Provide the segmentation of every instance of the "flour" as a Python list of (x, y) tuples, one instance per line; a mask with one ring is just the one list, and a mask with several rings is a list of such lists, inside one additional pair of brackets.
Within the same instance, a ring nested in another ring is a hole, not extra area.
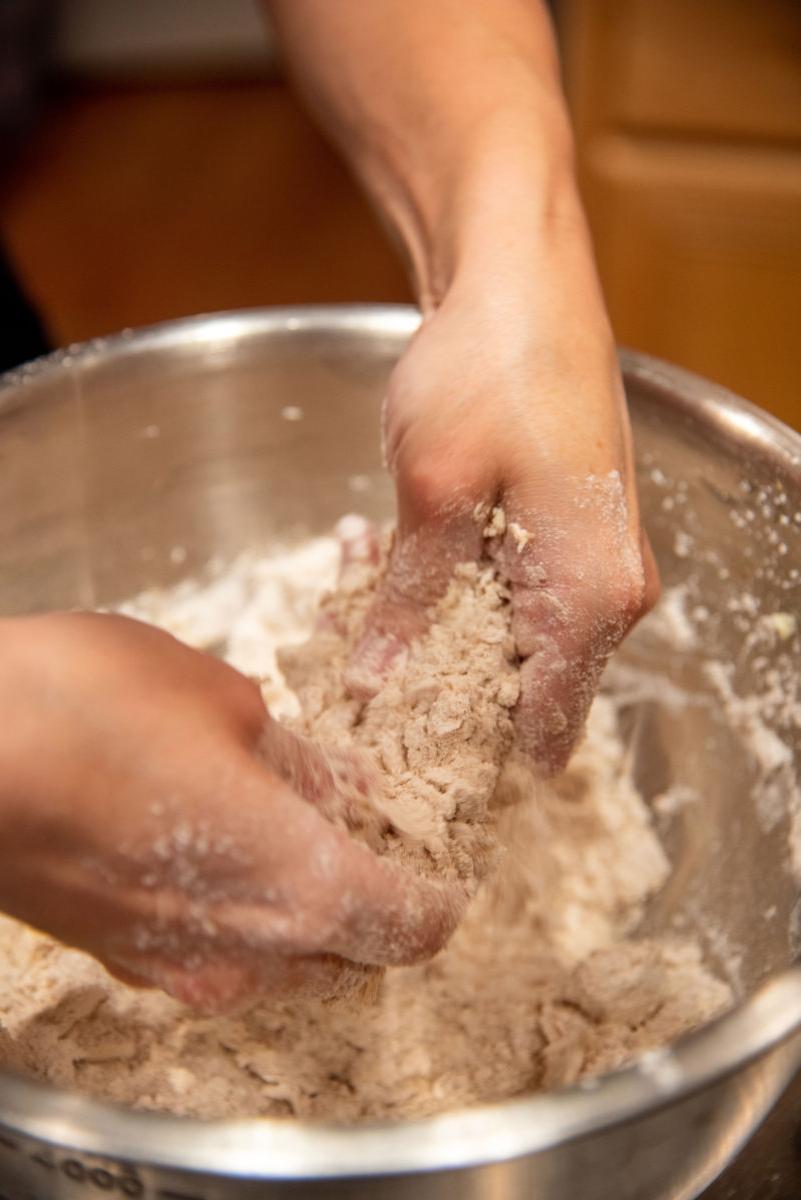
[[(270, 558), (244, 557), (208, 582), (140, 596), (125, 608), (198, 645), (213, 646), (246, 672), (262, 676), (270, 707), (331, 748), (351, 747), (375, 759), (383, 783), (374, 846), (419, 870), (451, 877), (472, 891), (489, 871), (449, 946), (426, 965), (387, 970), (375, 997), (262, 1003), (243, 1016), (215, 1018), (195, 1014), (161, 993), (136, 992), (111, 979), (95, 961), (0, 917), (0, 1061), (54, 1083), (133, 1106), (204, 1116), (306, 1116), (344, 1120), (416, 1116), (564, 1085), (609, 1069), (662, 1045), (720, 1012), (731, 1000), (729, 989), (709, 973), (694, 942), (635, 938), (645, 903), (667, 880), (671, 868), (628, 773), (611, 699), (600, 697), (591, 714), (586, 737), (563, 777), (552, 783), (537, 782), (516, 762), (501, 769), (511, 736), (509, 710), (516, 697), (516, 677), (508, 637), (505, 592), (491, 574), (476, 568), (462, 570), (442, 603), (430, 638), (395, 664), (389, 685), (374, 701), (357, 706), (341, 689), (341, 668), (375, 581), (367, 567), (346, 574), (343, 593), (323, 606), (310, 648), (300, 645), (312, 626), (320, 589), (333, 581), (337, 550), (332, 540), (321, 539)], [(276, 646), (294, 644), (276, 658)]]

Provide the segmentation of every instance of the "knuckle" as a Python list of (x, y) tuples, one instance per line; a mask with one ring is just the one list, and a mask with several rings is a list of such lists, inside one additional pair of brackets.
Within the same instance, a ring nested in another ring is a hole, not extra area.
[(228, 695), (232, 712), (235, 716), (245, 739), (248, 744), (261, 736), (268, 718), (267, 711), (259, 684), (253, 679), (232, 671), (227, 677)]
[(638, 552), (624, 555), (624, 561), (616, 564), (607, 562), (598, 573), (593, 589), (593, 607), (596, 618), (604, 629), (621, 637), (631, 628), (645, 611), (646, 589), (642, 559)]
[(606, 634), (622, 638), (645, 612), (649, 603), (642, 555), (629, 544), (621, 551), (619, 546), (607, 552), (602, 546), (594, 547), (591, 554), (582, 556), (560, 571), (549, 588), (522, 590), (515, 603), (521, 619), (541, 620), (549, 598), (553, 608), (552, 623), (557, 630), (575, 620), (576, 631), (584, 627), (591, 637)]
[(407, 454), (400, 464), (398, 475), (399, 486), (416, 512), (429, 517), (446, 515), (463, 504), (467, 505), (473, 490), (469, 483), (469, 471), (465, 469), (464, 456), (443, 449), (442, 452), (430, 451), (420, 454)]

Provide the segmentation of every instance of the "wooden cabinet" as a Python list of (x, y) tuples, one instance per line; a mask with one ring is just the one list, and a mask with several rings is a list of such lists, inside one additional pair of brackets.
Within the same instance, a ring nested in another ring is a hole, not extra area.
[(786, 0), (563, 0), (558, 12), (567, 87), (577, 132), (581, 179), (595, 238), (600, 268), (617, 336), (622, 342), (668, 358), (723, 383), (801, 428), (801, 2)]

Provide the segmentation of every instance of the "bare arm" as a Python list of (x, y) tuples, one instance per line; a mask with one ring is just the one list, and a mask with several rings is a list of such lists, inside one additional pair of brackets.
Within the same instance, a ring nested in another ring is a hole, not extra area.
[[(658, 594), (656, 571), (640, 528), (628, 422), (615, 353), (574, 175), (571, 132), (561, 92), (556, 51), (547, 11), (539, 0), (370, 0), (271, 0), (270, 9), (300, 88), (365, 185), (408, 257), (425, 321), (391, 380), (383, 420), (387, 454), (398, 488), (399, 532), (386, 584), (352, 673), (353, 690), (373, 691), (389, 661), (422, 626), (429, 602), (445, 587), (454, 563), (490, 551), (513, 584), (513, 626), (523, 662), (518, 724), (523, 744), (546, 771), (562, 767), (578, 734), (607, 656)], [(486, 515), (499, 503), (506, 513), (506, 530), (485, 538)]]
[[(573, 184), (570, 133), (561, 96), (557, 59), (549, 21), (539, 0), (437, 0), (433, 3), (410, 4), (404, 0), (272, 0), (269, 6), (300, 85), (320, 119), (356, 169), (409, 256), (423, 307), (442, 300), (460, 267), (478, 268), (480, 262), (511, 243), (512, 229), (489, 231), (482, 222), (513, 218), (518, 233), (549, 235), (550, 227), (566, 220), (583, 233), (583, 223)], [(518, 188), (524, 192), (527, 211), (521, 211)]]

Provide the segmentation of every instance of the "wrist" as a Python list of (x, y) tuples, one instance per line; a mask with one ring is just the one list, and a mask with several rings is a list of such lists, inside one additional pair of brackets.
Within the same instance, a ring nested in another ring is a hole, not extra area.
[(395, 158), (375, 162), (364, 172), (390, 225), (394, 227), (409, 259), (419, 303), (424, 312), (436, 308), (458, 280), (474, 278), (486, 288), (494, 277), (505, 278), (520, 273), (521, 266), (567, 252), (578, 266), (585, 262), (592, 268), (592, 251), (575, 178), (572, 136), (560, 98), (539, 99), (477, 115), (468, 128), (462, 121), (444, 121), (408, 156), (397, 146)]
[(598, 276), (590, 234), (569, 157), (533, 161), (531, 154), (505, 155), (502, 148), (494, 148), (484, 161), (484, 170), (463, 180), (458, 202), (431, 242), (431, 256), (425, 260), (431, 290), (420, 297), (424, 313), (447, 301), (448, 308), (470, 315), (471, 324), (480, 326), (486, 344), (493, 344), (511, 365), (517, 352), (525, 362), (537, 348), (548, 348), (548, 359), (561, 371), (571, 364), (608, 372), (610, 359), (615, 357), (614, 340)]
[(524, 278), (526, 265), (533, 271), (538, 263), (546, 264), (552, 252), (563, 246), (588, 249), (584, 218), (575, 181), (569, 130), (515, 118), (480, 130), (437, 201), (428, 229), (423, 260), (423, 290), (438, 304), (457, 282), (475, 280), (479, 287), (490, 288), (494, 278), (506, 283)]

